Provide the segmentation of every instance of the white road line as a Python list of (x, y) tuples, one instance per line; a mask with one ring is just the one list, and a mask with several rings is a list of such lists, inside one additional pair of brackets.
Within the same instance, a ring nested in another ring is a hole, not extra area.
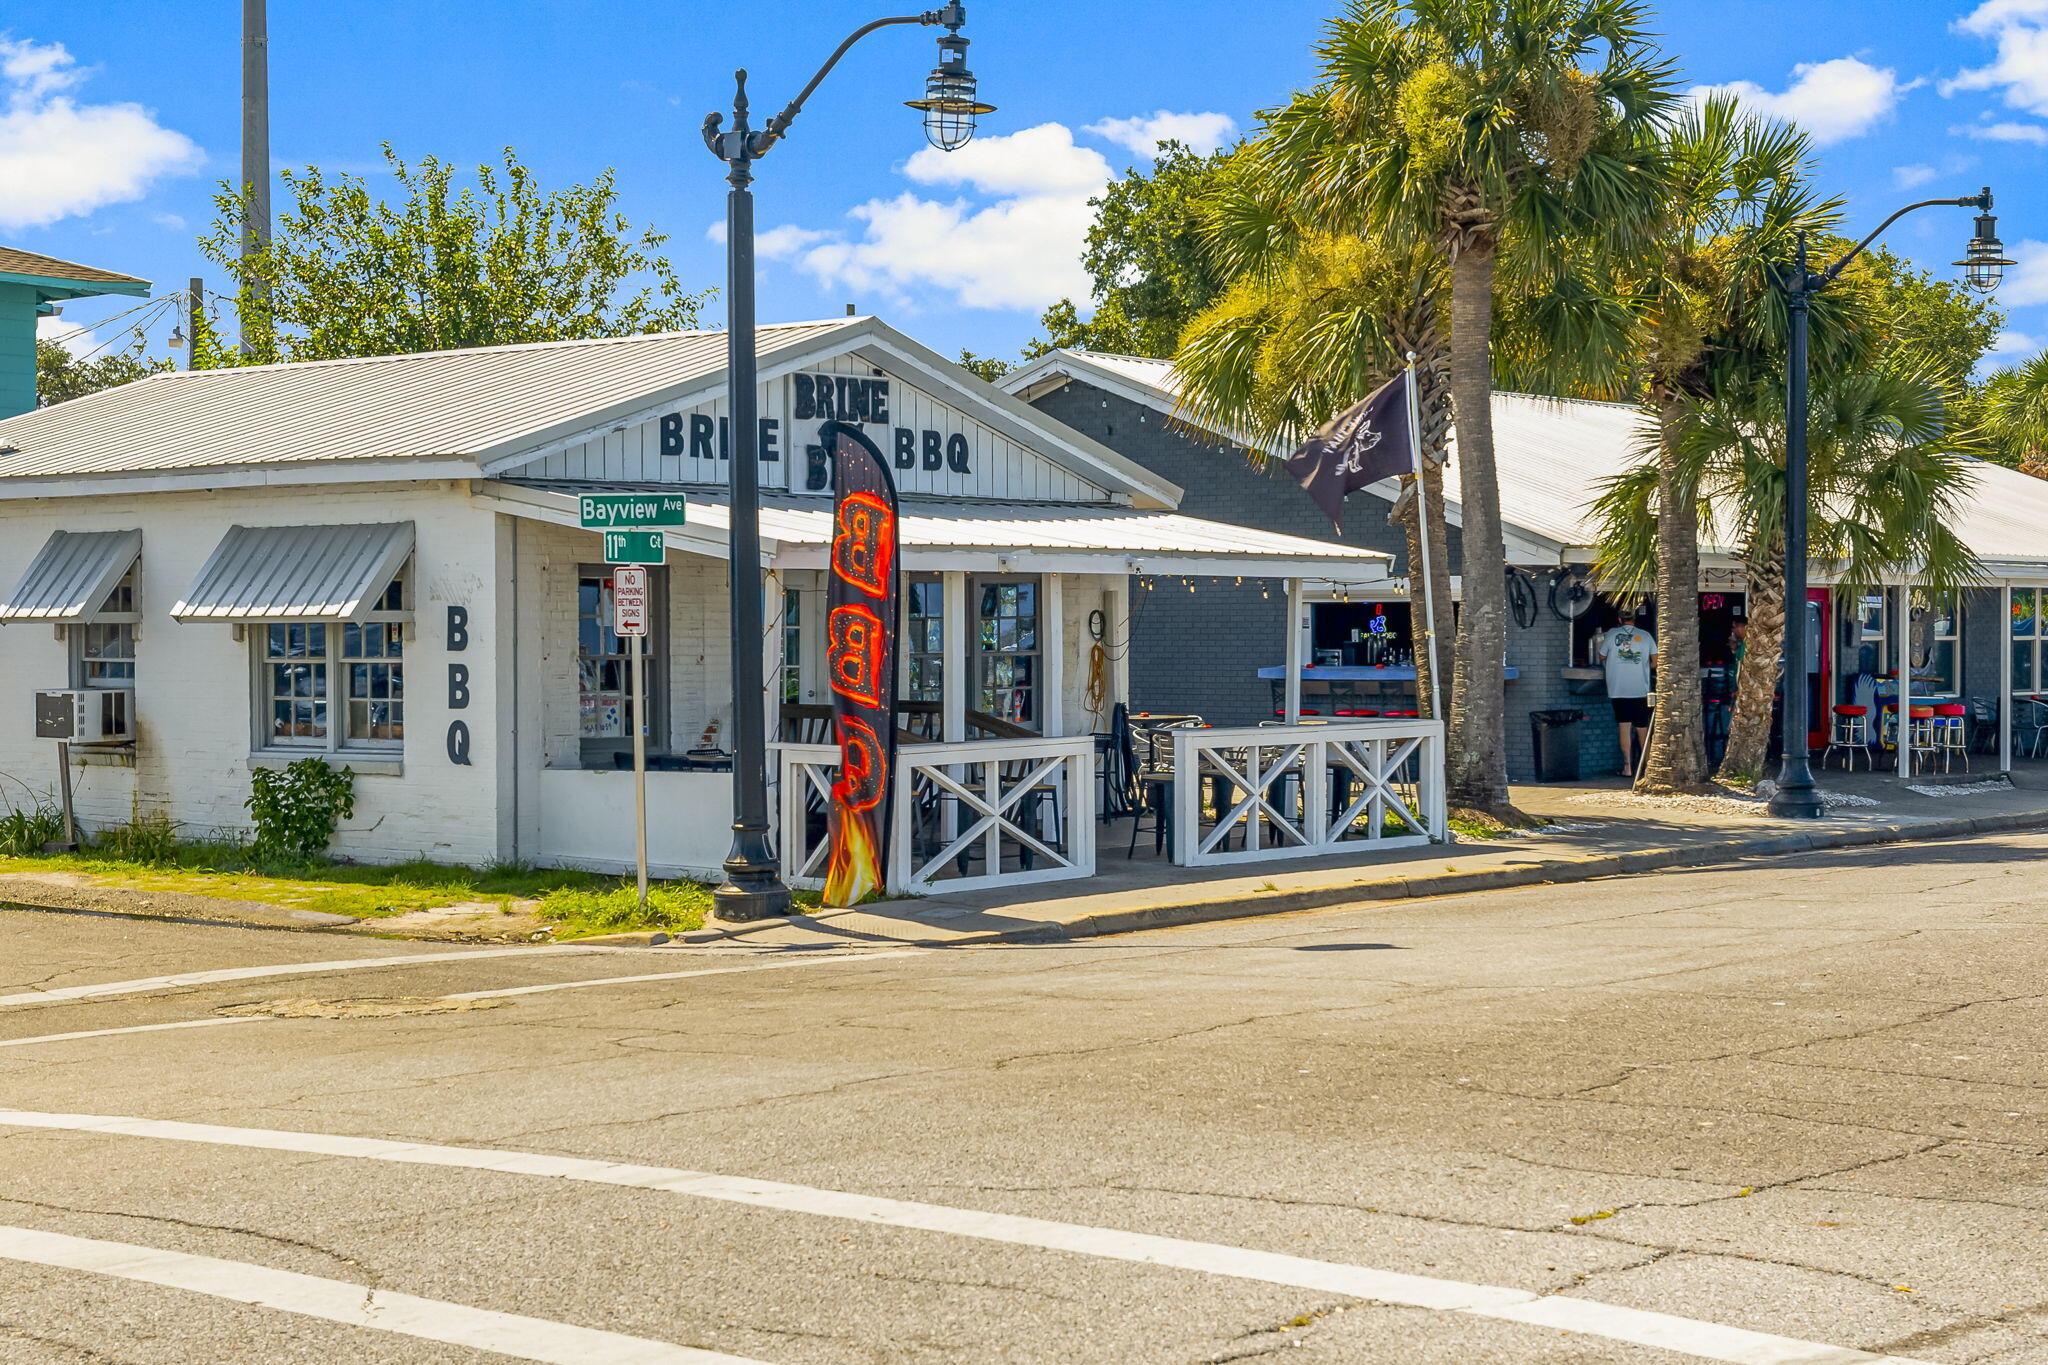
[(948, 1234), (1323, 1291), (1376, 1302), (1495, 1318), (1650, 1345), (1735, 1365), (1929, 1365), (1906, 1357), (1887, 1356), (1561, 1295), (1549, 1295), (1155, 1235), (861, 1195), (776, 1182), (534, 1153), (134, 1118), (0, 1109), (0, 1126), (86, 1132), (518, 1174), (656, 1190), (746, 1205)]
[(919, 948), (828, 956), (779, 958), (756, 965), (697, 969), (676, 972), (578, 980), (510, 988), (476, 991), (449, 995), (448, 999), (493, 999), (608, 985), (675, 980), (694, 977), (815, 966), (838, 962), (864, 962), (918, 955), (926, 951)]
[(603, 951), (603, 946), (583, 948), (567, 944), (543, 947), (515, 947), (260, 966), (216, 969), (104, 983), (39, 989), (0, 997), (0, 1007), (51, 1003), (132, 994), (197, 985), (284, 976), (307, 975), (442, 962), (514, 956), (546, 956)]
[[(443, 997), (450, 999), (489, 999), (610, 985), (674, 980), (695, 977), (809, 967), (920, 955), (923, 950), (905, 949), (880, 952), (779, 958), (754, 965), (697, 969), (678, 972), (576, 980), (530, 986), (470, 992)], [(0, 1040), (0, 1049), (119, 1035), (247, 1023), (278, 1022), (275, 1016), (245, 1015), (229, 1017), (216, 1017)]]
[(762, 1365), (747, 1358), (434, 1300), (240, 1262), (15, 1227), (0, 1227), (0, 1258), (110, 1276), (182, 1290), (269, 1309), (555, 1365)]
[(237, 1016), (233, 1017), (217, 1017), (126, 1027), (72, 1032), (23, 1038), (0, 1040), (0, 1048), (6, 1048), (134, 1033), (195, 1028), (265, 1021), (263, 1016)]

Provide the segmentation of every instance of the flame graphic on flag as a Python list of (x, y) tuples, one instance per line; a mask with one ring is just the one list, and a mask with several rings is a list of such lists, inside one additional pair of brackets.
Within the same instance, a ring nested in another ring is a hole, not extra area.
[(869, 820), (854, 812), (852, 818), (842, 818), (839, 806), (833, 809), (831, 845), (823, 892), (824, 904), (835, 907), (851, 907), (868, 895), (882, 891), (881, 852), (872, 835)]

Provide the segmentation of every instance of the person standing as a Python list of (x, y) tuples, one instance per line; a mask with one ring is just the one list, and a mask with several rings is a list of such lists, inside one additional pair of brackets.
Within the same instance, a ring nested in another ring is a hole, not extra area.
[(1606, 692), (1614, 712), (1622, 761), (1621, 776), (1632, 777), (1640, 760), (1645, 732), (1651, 718), (1650, 694), (1653, 682), (1652, 661), (1659, 650), (1655, 638), (1635, 624), (1635, 614), (1630, 612), (1615, 626), (1601, 633), (1594, 642), (1594, 661), (1603, 667)]

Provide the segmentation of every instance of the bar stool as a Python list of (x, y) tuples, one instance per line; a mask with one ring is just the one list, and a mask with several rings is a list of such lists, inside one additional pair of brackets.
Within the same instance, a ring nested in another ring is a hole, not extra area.
[(1970, 762), (1966, 737), (1968, 708), (1960, 703), (1935, 704), (1933, 722), (1935, 737), (1935, 746), (1940, 754), (1944, 773), (1951, 771), (1953, 762), (1960, 757), (1964, 772), (1970, 772)]
[(1870, 750), (1871, 740), (1868, 707), (1844, 704), (1833, 706), (1829, 741), (1821, 756), (1821, 763), (1824, 768), (1833, 752), (1838, 747), (1845, 750), (1845, 770), (1853, 770), (1854, 759), (1860, 753), (1865, 760), (1867, 769), (1873, 766)]
[(1909, 708), (1906, 742), (1902, 752), (1899, 770), (1902, 775), (1909, 776), (1913, 774), (1918, 754), (1925, 753), (1930, 767), (1937, 742), (1934, 707), (1930, 705), (1914, 705)]

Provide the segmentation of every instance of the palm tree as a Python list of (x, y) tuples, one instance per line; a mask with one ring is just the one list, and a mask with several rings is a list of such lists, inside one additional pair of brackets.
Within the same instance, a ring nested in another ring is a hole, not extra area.
[(1322, 227), (1432, 245), (1449, 267), (1447, 382), (1456, 421), (1463, 519), (1464, 605), (1455, 675), (1449, 784), (1453, 803), (1508, 814), (1503, 673), (1506, 640), (1505, 557), (1491, 425), (1493, 302), (1497, 261), (1542, 263), (1577, 236), (1627, 239), (1648, 223), (1661, 191), (1653, 132), (1672, 105), (1673, 68), (1650, 53), (1644, 5), (1635, 0), (1355, 0), (1325, 29), (1319, 85), (1265, 116), (1266, 129), (1253, 147), (1304, 214)]
[[(1851, 592), (1906, 569), (1934, 590), (1954, 589), (1980, 576), (1976, 559), (1949, 527), (1974, 478), (1970, 467), (1982, 444), (1969, 434), (1948, 431), (1946, 386), (1923, 375), (1875, 366), (1835, 371), (1813, 393), (1808, 414), (1812, 558), (1833, 565), (1838, 588)], [(1698, 508), (1719, 543), (1741, 546), (1748, 591), (1749, 634), (1720, 778), (1752, 782), (1765, 771), (1785, 619), (1782, 377), (1773, 377), (1709, 398), (1682, 401), (1675, 449), (1681, 479), (1698, 490)], [(1603, 566), (1624, 580), (1650, 574), (1657, 552), (1658, 463), (1647, 461), (1608, 483), (1597, 505), (1604, 525)]]
[[(1444, 612), (1450, 611), (1451, 585), (1442, 490), (1450, 421), (1446, 376), (1448, 349), (1438, 322), (1445, 270), (1427, 245), (1395, 249), (1367, 239), (1302, 231), (1287, 221), (1284, 207), (1241, 184), (1225, 195), (1212, 211), (1212, 240), (1236, 282), (1188, 325), (1176, 358), (1182, 406), (1190, 422), (1207, 430), (1238, 432), (1261, 464), (1268, 449), (1295, 445), (1314, 428), (1385, 382), (1415, 356), (1424, 473), (1421, 498), (1405, 493), (1393, 514), (1403, 527), (1411, 574), (1425, 561), (1430, 565), (1430, 596)], [(1434, 685), (1428, 649), (1417, 650), (1419, 710), (1430, 716)]]
[(2048, 352), (2014, 368), (1998, 372), (1987, 381), (1980, 392), (1981, 419), (1987, 435), (2010, 456), (2017, 456), (2020, 469), (2037, 477), (2048, 477)]
[[(1818, 201), (1807, 180), (1812, 164), (1809, 140), (1791, 126), (1744, 113), (1732, 98), (1718, 97), (1683, 111), (1669, 124), (1662, 147), (1667, 193), (1655, 236), (1624, 253), (1583, 250), (1567, 258), (1566, 278), (1581, 295), (1607, 295), (1605, 315), (1624, 311), (1628, 371), (1615, 394), (1638, 402), (1652, 428), (1657, 474), (1653, 505), (1657, 536), (1654, 572), (1630, 577), (1609, 564), (1608, 581), (1628, 591), (1654, 590), (1659, 603), (1660, 669), (1650, 746), (1636, 783), (1639, 792), (1697, 791), (1708, 779), (1698, 671), (1698, 490), (1689, 484), (1680, 448), (1687, 404), (1709, 399), (1722, 388), (1743, 387), (1776, 365), (1783, 348), (1783, 305), (1772, 274), (1789, 257), (1797, 232), (1821, 232), (1838, 220), (1839, 200)], [(1583, 374), (1587, 351), (1613, 350), (1611, 336), (1581, 336), (1568, 348), (1558, 326), (1541, 312), (1518, 332), (1517, 370), (1540, 373), (1562, 354)], [(1562, 312), (1584, 333), (1603, 319), (1603, 310), (1583, 305)], [(1552, 386), (1569, 382), (1570, 373), (1542, 376)]]

